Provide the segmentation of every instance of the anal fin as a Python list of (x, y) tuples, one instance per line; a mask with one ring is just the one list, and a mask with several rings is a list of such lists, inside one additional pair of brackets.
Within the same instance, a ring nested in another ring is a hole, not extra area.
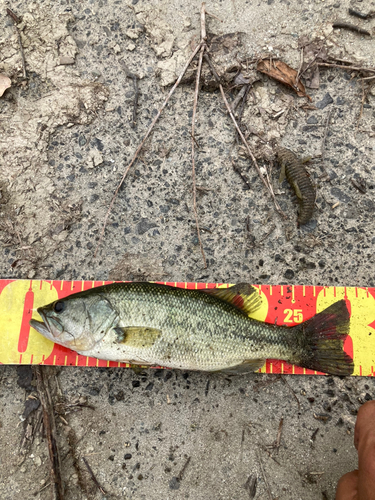
[(264, 359), (252, 359), (250, 360), (246, 360), (241, 363), (242, 364), (237, 365), (221, 370), (220, 369), (220, 373), (230, 374), (233, 375), (237, 375), (249, 373), (254, 372), (260, 369), (264, 364), (266, 360)]

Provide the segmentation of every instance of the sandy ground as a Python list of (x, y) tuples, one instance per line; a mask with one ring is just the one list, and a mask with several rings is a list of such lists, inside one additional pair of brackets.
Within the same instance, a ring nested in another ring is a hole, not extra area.
[[(199, 1), (96, 1), (20, 2), (14, 5), (0, 0), (0, 72), (10, 77), (13, 85), (0, 99), (0, 236), (2, 277), (57, 279), (110, 279), (311, 284), (374, 286), (375, 141), (374, 92), (353, 70), (321, 68), (318, 88), (307, 89), (311, 102), (260, 73), (248, 97), (242, 121), (261, 166), (268, 167), (279, 204), (290, 218), (282, 221), (255, 171), (236, 143), (234, 130), (217, 91), (200, 93), (196, 128), (198, 188), (197, 207), (208, 268), (203, 267), (195, 225), (192, 201), (191, 146), (192, 84), (180, 85), (127, 178), (115, 203), (97, 257), (93, 257), (109, 202), (124, 170), (199, 37)], [(356, 411), (365, 400), (375, 397), (374, 380), (357, 378), (248, 376), (229, 379), (221, 376), (171, 372), (65, 368), (52, 371), (50, 381), (54, 397), (65, 401), (58, 420), (66, 499), (122, 498), (127, 499), (250, 499), (246, 484), (250, 475), (258, 478), (256, 498), (301, 499), (333, 499), (337, 479), (357, 464), (352, 442)], [(219, 17), (206, 20), (211, 34), (241, 33), (220, 59), (221, 69), (242, 62), (244, 70), (251, 72), (251, 61), (265, 53), (280, 58), (297, 70), (300, 64), (299, 39), (318, 40), (331, 55), (365, 65), (374, 61), (375, 49), (372, 37), (345, 30), (333, 30), (332, 23), (339, 19), (374, 30), (375, 20), (359, 20), (348, 15), (348, 6), (366, 13), (375, 8), (373, 2), (323, 0), (314, 2), (233, 0), (207, 3), (207, 11)], [(45, 439), (38, 428), (33, 443), (20, 445), (27, 425), (36, 425), (41, 409), (34, 410), (22, 424), (26, 397), (36, 389), (32, 382), (23, 383), (15, 367), (0, 367), (0, 495), (2, 499), (49, 499), (49, 464)], [(287, 183), (278, 184), (279, 168), (272, 160), (275, 143), (292, 149), (301, 157), (312, 157), (307, 167), (317, 187), (316, 211), (310, 224), (298, 229), (296, 202)], [(24, 81), (17, 38), (10, 18), (5, 14), (8, 5), (23, 19), (19, 27), (24, 48), (28, 80)], [(140, 78), (137, 126), (132, 129), (133, 81), (126, 77), (121, 60)], [(80, 457), (85, 456), (108, 495), (98, 492)], [(232, 160), (243, 170), (251, 189), (232, 168)], [(284, 423), (278, 452), (274, 446), (281, 417)], [(231, 100), (237, 90), (227, 89)], [(77, 406), (78, 400), (94, 408)], [(324, 143), (324, 161), (319, 160)], [(357, 188), (365, 182), (365, 193)]]

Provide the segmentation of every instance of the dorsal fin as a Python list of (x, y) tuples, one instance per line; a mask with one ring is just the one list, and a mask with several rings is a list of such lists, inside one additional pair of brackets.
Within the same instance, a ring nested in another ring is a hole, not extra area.
[(219, 299), (224, 300), (248, 315), (253, 313), (261, 307), (261, 299), (259, 295), (259, 291), (254, 287), (246, 283), (242, 283), (226, 288), (204, 289), (203, 291)]

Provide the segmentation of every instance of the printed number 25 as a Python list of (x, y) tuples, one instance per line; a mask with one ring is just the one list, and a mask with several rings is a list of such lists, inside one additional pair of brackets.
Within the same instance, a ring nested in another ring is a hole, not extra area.
[(286, 323), (302, 323), (303, 321), (303, 314), (301, 309), (293, 309), (295, 310), (289, 309), (285, 309), (284, 312), (285, 316), (284, 321)]

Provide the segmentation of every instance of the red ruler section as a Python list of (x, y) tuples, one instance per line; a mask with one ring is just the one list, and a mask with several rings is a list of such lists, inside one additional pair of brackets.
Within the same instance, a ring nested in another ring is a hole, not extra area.
[[(36, 310), (39, 307), (74, 293), (113, 282), (93, 281), (50, 281), (28, 280), (0, 280), (0, 325), (1, 331), (0, 364), (40, 364), (74, 366), (125, 367), (130, 366), (123, 363), (111, 362), (83, 356), (46, 339), (28, 325), (30, 318), (41, 320)], [(262, 306), (252, 317), (272, 324), (292, 326), (305, 321), (338, 300), (346, 299), (350, 308), (351, 318), (350, 334), (345, 343), (345, 351), (354, 358), (355, 368), (353, 375), (366, 376), (373, 376), (375, 363), (375, 289), (354, 287), (288, 286), (255, 285), (262, 300)], [(317, 372), (294, 366), (279, 360), (268, 360), (260, 372), (264, 373), (307, 374), (317, 374)], [(182, 288), (197, 289), (229, 286), (228, 284), (165, 282), (162, 283)]]

